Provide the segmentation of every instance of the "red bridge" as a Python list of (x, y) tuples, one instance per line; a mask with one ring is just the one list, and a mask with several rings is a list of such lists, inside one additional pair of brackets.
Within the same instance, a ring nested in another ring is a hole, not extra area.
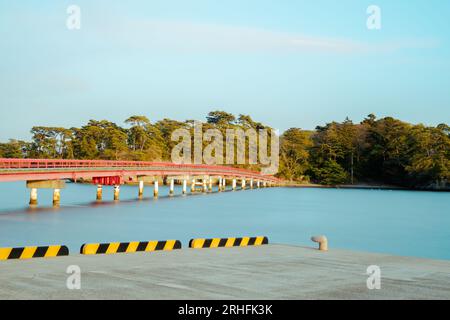
[(27, 181), (27, 187), (31, 189), (30, 204), (37, 205), (37, 189), (44, 188), (54, 188), (54, 205), (59, 205), (60, 189), (65, 188), (65, 180), (79, 181), (80, 180), (89, 181), (97, 185), (97, 199), (101, 201), (102, 195), (101, 185), (115, 185), (114, 199), (119, 200), (119, 186), (124, 183), (129, 182), (139, 183), (139, 197), (142, 197), (145, 182), (154, 184), (154, 196), (158, 196), (158, 182), (165, 182), (170, 184), (170, 196), (174, 191), (174, 185), (176, 181), (183, 183), (183, 194), (185, 194), (187, 181), (191, 181), (191, 191), (196, 191), (196, 187), (200, 186), (203, 192), (212, 192), (212, 184), (217, 184), (218, 191), (225, 191), (227, 179), (232, 181), (232, 190), (236, 190), (238, 179), (241, 184), (241, 189), (245, 189), (248, 181), (250, 187), (273, 186), (279, 184), (280, 180), (272, 176), (264, 175), (258, 172), (225, 166), (219, 166), (188, 164), (176, 164), (164, 162), (105, 161), (101, 160), (58, 160), (36, 159), (0, 159), (0, 182)]

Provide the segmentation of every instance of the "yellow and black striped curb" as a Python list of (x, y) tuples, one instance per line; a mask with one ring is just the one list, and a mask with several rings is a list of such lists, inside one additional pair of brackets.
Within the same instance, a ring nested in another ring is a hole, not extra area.
[(189, 248), (207, 248), (230, 247), (234, 247), (257, 246), (264, 245), (268, 244), (268, 237), (253, 237), (231, 238), (223, 238), (201, 239), (191, 239), (189, 243)]
[(112, 243), (101, 243), (83, 244), (80, 250), (80, 253), (85, 255), (104, 254), (127, 253), (140, 252), (163, 251), (168, 251), (176, 249), (181, 249), (181, 242), (178, 240), (168, 240), (166, 241), (155, 241), (133, 242), (126, 242), (122, 243), (118, 242)]
[(17, 248), (0, 248), (0, 260), (19, 259), (44, 258), (62, 256), (69, 256), (69, 250), (67, 246), (61, 245), (53, 245), (49, 246), (39, 246), (41, 247), (33, 246)]

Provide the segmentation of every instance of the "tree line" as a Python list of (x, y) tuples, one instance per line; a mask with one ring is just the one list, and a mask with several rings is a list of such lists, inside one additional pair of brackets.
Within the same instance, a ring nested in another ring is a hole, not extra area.
[[(353, 123), (349, 118), (341, 122), (331, 122), (312, 130), (303, 130), (299, 128), (288, 129), (280, 136), (280, 167), (277, 175), (281, 178), (295, 182), (311, 182), (329, 185), (367, 183), (382, 183), (414, 188), (444, 189), (450, 186), (450, 126), (443, 124), (433, 127), (420, 124), (414, 125), (389, 117), (378, 119), (372, 114), (359, 123)], [(188, 120), (183, 122), (170, 119), (159, 120), (153, 123), (146, 116), (133, 116), (125, 120), (125, 127), (106, 120), (92, 120), (80, 128), (69, 128), (36, 126), (31, 129), (32, 141), (11, 140), (6, 143), (0, 143), (0, 157), (7, 158), (95, 159), (147, 161), (170, 161), (172, 148), (178, 143), (171, 140), (172, 131), (182, 128), (193, 131), (194, 121)], [(212, 111), (207, 116), (202, 130), (213, 128), (225, 133), (226, 129), (270, 129), (270, 127), (254, 120), (248, 115), (235, 115), (222, 111)], [(246, 164), (239, 166), (258, 170), (258, 165)]]

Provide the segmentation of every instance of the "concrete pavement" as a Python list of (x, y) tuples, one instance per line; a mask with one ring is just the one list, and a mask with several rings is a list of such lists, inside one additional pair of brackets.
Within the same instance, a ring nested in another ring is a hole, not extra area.
[[(320, 252), (311, 248), (281, 245), (270, 245), (259, 247), (204, 249), (185, 249), (168, 252), (161, 252), (88, 256), (76, 255), (46, 259), (0, 261), (0, 299), (450, 299), (450, 261), (439, 261), (332, 249), (328, 252)], [(69, 265), (78, 265), (81, 270), (81, 290), (69, 290), (66, 286), (67, 275), (66, 270)], [(381, 290), (367, 290), (366, 281), (368, 277), (366, 270), (371, 264), (381, 267)]]

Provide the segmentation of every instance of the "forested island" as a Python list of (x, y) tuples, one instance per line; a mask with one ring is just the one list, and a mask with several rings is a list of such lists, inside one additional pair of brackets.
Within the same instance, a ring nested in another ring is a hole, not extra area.
[[(408, 123), (389, 117), (378, 119), (371, 114), (358, 124), (347, 118), (342, 122), (332, 122), (322, 126), (317, 126), (315, 130), (303, 130), (299, 128), (291, 128), (280, 135), (280, 167), (277, 176), (292, 182), (305, 183), (316, 183), (326, 185), (355, 184), (386, 184), (417, 189), (445, 190), (450, 188), (450, 127), (446, 124), (441, 124), (435, 127)], [(149, 161), (170, 161), (171, 151), (177, 142), (171, 140), (171, 133), (178, 128), (193, 129), (194, 120), (188, 120), (183, 122), (169, 119), (160, 120), (152, 123), (146, 116), (132, 116), (124, 121), (124, 126), (105, 120), (98, 121), (92, 120), (80, 128), (69, 128), (36, 126), (31, 129), (32, 141), (11, 140), (5, 143), (0, 143), (0, 157), (7, 158), (95, 159)], [(271, 127), (253, 120), (249, 115), (235, 115), (222, 111), (212, 111), (207, 116), (203, 126), (203, 130), (214, 128), (223, 132), (227, 129), (266, 129)], [(258, 169), (256, 165), (240, 165), (239, 167)]]

